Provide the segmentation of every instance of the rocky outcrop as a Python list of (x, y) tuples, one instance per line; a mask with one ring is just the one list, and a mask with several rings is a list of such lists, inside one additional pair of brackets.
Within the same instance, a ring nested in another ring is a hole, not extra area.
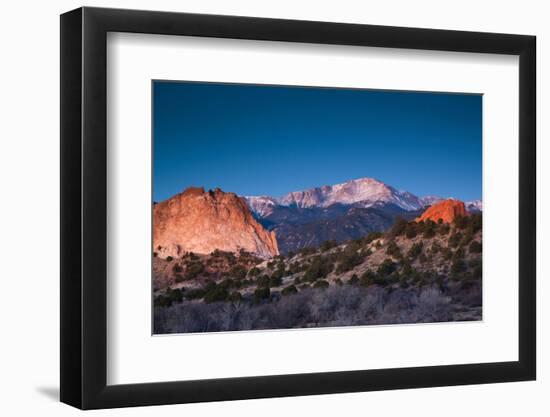
[(165, 258), (169, 256), (178, 257), (188, 252), (207, 254), (217, 249), (223, 251), (236, 252), (242, 249), (264, 258), (269, 258), (279, 254), (275, 232), (269, 232), (254, 219), (245, 201), (233, 193), (226, 193), (219, 189), (206, 191), (202, 188), (188, 188), (183, 192), (155, 205), (153, 209), (153, 247), (158, 257)]
[(429, 207), (416, 221), (430, 220), (437, 222), (440, 220), (446, 223), (452, 223), (456, 217), (461, 216), (463, 217), (468, 215), (465, 205), (462, 201), (453, 199), (446, 199), (448, 200), (443, 200)]

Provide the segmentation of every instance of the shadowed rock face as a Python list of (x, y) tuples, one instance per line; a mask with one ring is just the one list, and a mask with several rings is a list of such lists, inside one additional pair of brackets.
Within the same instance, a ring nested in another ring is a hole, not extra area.
[(189, 188), (183, 192), (153, 206), (153, 247), (158, 256), (162, 258), (169, 256), (178, 257), (188, 252), (207, 254), (217, 249), (224, 251), (235, 252), (242, 249), (264, 258), (269, 258), (279, 254), (275, 232), (269, 232), (254, 219), (246, 203), (234, 193), (226, 193), (218, 189), (206, 191), (202, 188)]
[(439, 202), (433, 205), (426, 210), (420, 217), (416, 219), (417, 221), (430, 220), (437, 222), (441, 219), (444, 222), (449, 223), (453, 222), (456, 217), (461, 216), (463, 217), (468, 215), (468, 213), (463, 202), (458, 200), (452, 199), (448, 199)]

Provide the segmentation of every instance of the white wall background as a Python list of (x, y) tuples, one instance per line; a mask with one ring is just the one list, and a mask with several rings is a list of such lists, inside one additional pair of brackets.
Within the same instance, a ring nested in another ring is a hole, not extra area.
[[(0, 179), (3, 199), (0, 208), (0, 278), (0, 331), (0, 410), (3, 415), (75, 415), (78, 411), (58, 402), (59, 274), (59, 14), (82, 5), (79, 1), (61, 0), (54, 2), (10, 2), (3, 5), (0, 42), (2, 54), (0, 100)], [(299, 415), (310, 414), (326, 416), (344, 413), (348, 415), (467, 416), (489, 415), (510, 416), (516, 415), (547, 416), (550, 412), (547, 396), (550, 391), (550, 327), (545, 323), (550, 314), (550, 303), (543, 303), (550, 295), (550, 265), (544, 257), (550, 249), (550, 220), (542, 214), (550, 212), (550, 193), (545, 185), (550, 178), (550, 165), (542, 166), (550, 157), (550, 147), (543, 140), (550, 129), (544, 117), (550, 87), (544, 76), (550, 57), (550, 29), (545, 2), (533, 0), (515, 1), (479, 1), (443, 2), (439, 0), (393, 1), (337, 1), (279, 0), (275, 1), (231, 0), (148, 1), (144, 0), (98, 1), (89, 0), (85, 5), (318, 20), (420, 27), (533, 34), (538, 36), (538, 109), (539, 223), (538, 322), (539, 376), (536, 382), (307, 397), (99, 411), (96, 415), (156, 416), (190, 414), (197, 416)]]

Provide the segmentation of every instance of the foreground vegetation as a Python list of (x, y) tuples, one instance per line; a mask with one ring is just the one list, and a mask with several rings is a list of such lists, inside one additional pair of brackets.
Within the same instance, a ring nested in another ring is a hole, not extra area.
[(412, 290), (399, 289), (393, 290), (378, 286), (366, 288), (352, 285), (345, 286), (332, 286), (325, 290), (310, 288), (293, 295), (259, 303), (229, 302), (202, 303), (198, 302), (177, 303), (167, 308), (155, 309), (155, 334), (248, 330), (298, 328), (385, 324), (443, 322), (458, 320), (475, 320), (481, 313), (481, 287), (472, 287), (466, 292), (457, 287), (445, 292), (436, 287), (425, 287)]
[(236, 254), (218, 251), (208, 255), (187, 254), (180, 259), (154, 259), (155, 282), (155, 333), (191, 332), (400, 323), (410, 323), (481, 319), (481, 279), (482, 271), (481, 214), (456, 219), (453, 224), (426, 222), (409, 222), (399, 219), (387, 233), (371, 233), (363, 238), (338, 244), (334, 241), (326, 241), (318, 248), (304, 248), (298, 253), (292, 253), (265, 261), (243, 251)]

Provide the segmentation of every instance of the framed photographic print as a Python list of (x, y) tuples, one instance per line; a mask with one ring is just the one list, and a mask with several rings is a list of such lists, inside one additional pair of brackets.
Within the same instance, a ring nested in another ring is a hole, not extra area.
[(61, 401), (85, 409), (531, 380), (536, 376), (535, 175), (535, 38), (531, 36), (145, 11), (82, 8), (61, 15)]

